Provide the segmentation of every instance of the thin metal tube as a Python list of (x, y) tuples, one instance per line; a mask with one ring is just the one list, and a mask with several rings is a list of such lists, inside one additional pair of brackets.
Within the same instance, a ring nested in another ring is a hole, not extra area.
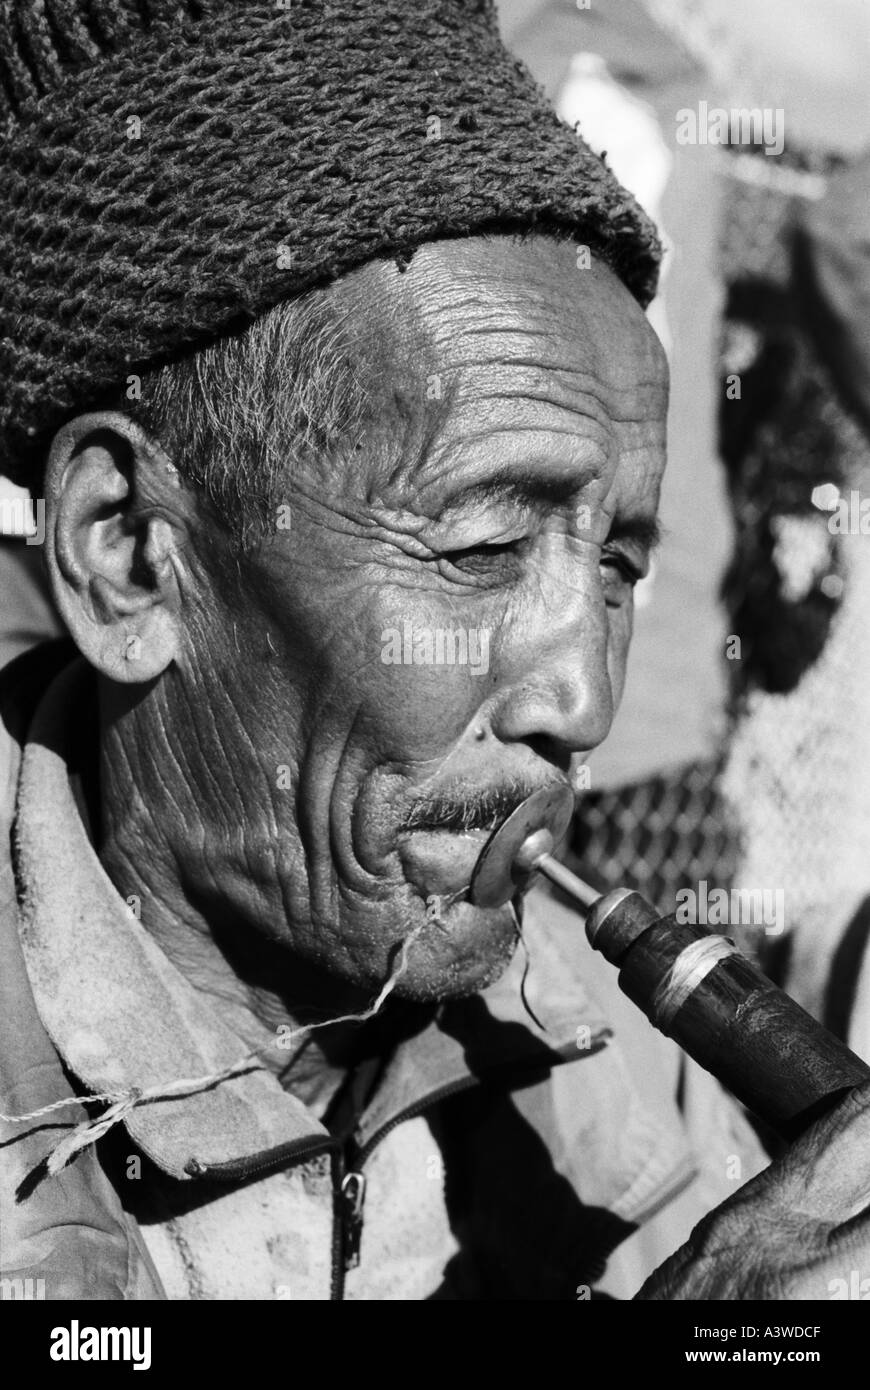
[(535, 868), (541, 872), (552, 882), (559, 886), (576, 902), (588, 910), (600, 898), (600, 894), (549, 854), (544, 854), (535, 863)]

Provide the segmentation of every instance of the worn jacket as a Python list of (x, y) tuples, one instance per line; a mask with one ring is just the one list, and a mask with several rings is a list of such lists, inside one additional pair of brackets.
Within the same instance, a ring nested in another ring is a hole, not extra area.
[[(54, 1176), (46, 1176), (44, 1159), (60, 1138), (98, 1109), (77, 1103), (35, 1121), (3, 1123), (1, 1261), (6, 1290), (54, 1299), (568, 1299), (632, 1295), (649, 1272), (684, 1240), (695, 1222), (765, 1164), (762, 1152), (736, 1107), (617, 991), (613, 969), (590, 951), (574, 914), (547, 891), (528, 898), (523, 932), (530, 960), (526, 1010), (519, 987), (523, 963), (519, 957), (495, 986), (472, 998), (443, 1004), (385, 1058), (374, 1083), (331, 1129), (267, 1071), (257, 1066), (205, 1090), (142, 1104)], [(100, 866), (77, 787), (76, 768), (90, 755), (95, 699), (92, 674), (65, 644), (55, 642), (16, 661), (0, 678), (0, 785), (2, 789), (0, 1110), (19, 1116), (66, 1097), (124, 1091), (208, 1075), (243, 1057), (246, 1048), (164, 955)]]

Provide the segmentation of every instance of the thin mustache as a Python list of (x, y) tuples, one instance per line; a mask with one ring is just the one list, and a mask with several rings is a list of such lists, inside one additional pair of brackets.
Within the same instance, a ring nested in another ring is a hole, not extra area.
[[(407, 831), (442, 829), (456, 831), (492, 831), (499, 827), (529, 796), (541, 789), (541, 784), (537, 785), (518, 779), (494, 788), (485, 788), (475, 792), (445, 789), (417, 802), (399, 828), (400, 832)], [(543, 784), (547, 786), (564, 784), (552, 782)]]

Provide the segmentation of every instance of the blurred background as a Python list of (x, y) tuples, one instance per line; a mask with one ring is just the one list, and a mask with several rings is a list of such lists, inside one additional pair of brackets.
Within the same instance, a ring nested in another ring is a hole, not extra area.
[[(627, 691), (610, 738), (589, 761), (591, 788), (581, 803), (572, 850), (598, 887), (636, 886), (669, 912), (680, 889), (745, 888), (783, 894), (782, 932), (744, 921), (724, 928), (806, 1007), (870, 1060), (870, 535), (860, 532), (860, 500), (870, 496), (870, 9), (865, 0), (764, 0), (500, 0), (503, 38), (530, 67), (560, 112), (608, 162), (657, 222), (666, 248), (662, 289), (649, 314), (672, 364), (669, 457), (661, 509), (666, 538), (655, 569), (639, 592)], [(714, 144), (703, 112), (755, 109), (783, 139), (753, 144), (748, 125), (730, 120), (725, 141)], [(681, 143), (686, 111), (697, 116), (695, 143)]]
[[(672, 363), (669, 459), (661, 508), (666, 540), (651, 576), (640, 586), (627, 692), (610, 739), (590, 760), (590, 788), (581, 801), (571, 852), (597, 887), (636, 886), (668, 912), (682, 888), (783, 890), (783, 931), (743, 922), (726, 928), (798, 1000), (870, 1061), (870, 538), (860, 530), (860, 500), (870, 493), (870, 10), (865, 0), (628, 0), (500, 0), (505, 43), (529, 66), (564, 120), (576, 125), (657, 221), (666, 249), (661, 291), (649, 314)], [(25, 495), (0, 478), (0, 665), (58, 629), (42, 578), (40, 546), (29, 543)], [(711, 110), (756, 110), (785, 135), (774, 154), (731, 121), (725, 141), (701, 140)], [(697, 117), (695, 142), (683, 143), (686, 111)]]

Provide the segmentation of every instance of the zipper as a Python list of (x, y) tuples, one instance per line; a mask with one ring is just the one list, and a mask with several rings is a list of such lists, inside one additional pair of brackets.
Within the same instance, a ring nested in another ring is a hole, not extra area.
[(344, 1231), (344, 1268), (346, 1272), (359, 1266), (360, 1260), (360, 1249), (363, 1219), (363, 1211), (367, 1182), (365, 1174), (360, 1171), (352, 1170), (344, 1175), (340, 1188), (340, 1193)]
[(259, 1178), (288, 1167), (296, 1162), (327, 1154), (331, 1157), (332, 1223), (330, 1273), (330, 1301), (343, 1299), (345, 1254), (345, 1225), (341, 1191), (344, 1178), (345, 1155), (343, 1145), (332, 1137), (324, 1139), (318, 1137), (281, 1146), (267, 1154), (259, 1155), (250, 1160), (239, 1160), (221, 1164), (205, 1165), (193, 1159), (185, 1166), (185, 1171), (192, 1177), (214, 1179), (227, 1182), (244, 1181), (253, 1177)]
[[(372, 1135), (366, 1143), (353, 1152), (354, 1146), (349, 1141), (339, 1150), (334, 1170), (335, 1209), (337, 1213), (334, 1233), (331, 1300), (343, 1300), (346, 1272), (359, 1266), (367, 1181), (362, 1169), (376, 1147), (399, 1125), (422, 1114), (447, 1099), (481, 1084), (481, 1077), (468, 1075), (427, 1094), (425, 1098), (406, 1107)], [(590, 1056), (604, 1049), (612, 1036), (612, 1031), (605, 1027), (595, 1038), (591, 1047), (584, 1054)], [(509, 1074), (523, 1070), (512, 1062), (503, 1069)], [(487, 1080), (499, 1074), (500, 1068), (494, 1068), (487, 1073)], [(572, 1057), (573, 1049), (560, 1049), (566, 1058)], [(348, 1154), (353, 1154), (352, 1163), (347, 1165)]]
[[(467, 1075), (432, 1091), (424, 1098), (402, 1109), (358, 1148), (350, 1141), (341, 1142), (333, 1137), (296, 1141), (250, 1159), (206, 1166), (193, 1159), (184, 1168), (191, 1177), (210, 1178), (230, 1182), (265, 1176), (299, 1160), (330, 1154), (333, 1201), (333, 1223), (331, 1253), (330, 1301), (343, 1301), (346, 1272), (359, 1266), (367, 1180), (362, 1168), (378, 1145), (399, 1125), (419, 1116), (449, 1098), (480, 1085), (482, 1077)], [(612, 1036), (611, 1029), (603, 1028), (583, 1054), (588, 1057), (604, 1049)], [(502, 1068), (494, 1068), (487, 1073), (487, 1082), (501, 1073), (518, 1074), (523, 1068), (511, 1063)], [(573, 1056), (572, 1047), (558, 1049), (565, 1058)]]
[(429, 1094), (423, 1099), (408, 1106), (399, 1112), (389, 1121), (372, 1135), (366, 1143), (360, 1147), (356, 1154), (355, 1162), (360, 1165), (366, 1162), (375, 1148), (399, 1125), (410, 1119), (417, 1117), (432, 1107), (453, 1096), (481, 1084), (480, 1077), (469, 1075), (447, 1084)]
[[(479, 1085), (479, 1077), (467, 1076), (444, 1086), (399, 1112), (358, 1149), (350, 1142), (337, 1150), (333, 1167), (334, 1209), (336, 1216), (333, 1233), (331, 1301), (343, 1301), (346, 1272), (359, 1266), (367, 1179), (361, 1168), (373, 1151), (394, 1128), (453, 1095)], [(348, 1164), (349, 1154), (353, 1160)]]
[(207, 1178), (229, 1182), (244, 1181), (254, 1176), (264, 1176), (271, 1172), (290, 1166), (293, 1162), (333, 1152), (337, 1147), (335, 1139), (318, 1137), (305, 1140), (295, 1141), (254, 1156), (250, 1159), (234, 1160), (225, 1163), (206, 1165), (193, 1158), (185, 1166), (184, 1170), (190, 1177)]
[(345, 1268), (345, 1248), (346, 1234), (341, 1192), (345, 1175), (345, 1156), (343, 1148), (339, 1146), (334, 1153), (332, 1167), (332, 1197), (333, 1213), (331, 1259), (330, 1301), (342, 1301), (344, 1296)]

